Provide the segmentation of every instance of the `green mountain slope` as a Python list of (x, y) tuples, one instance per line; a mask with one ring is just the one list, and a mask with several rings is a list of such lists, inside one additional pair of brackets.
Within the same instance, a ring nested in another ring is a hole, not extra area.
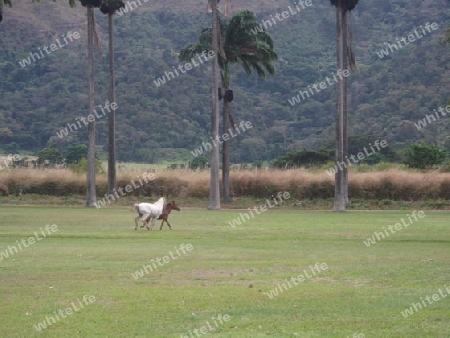
[[(134, 9), (115, 17), (117, 100), (117, 144), (119, 160), (157, 161), (173, 155), (167, 148), (177, 149), (177, 155), (188, 159), (193, 157), (190, 152), (208, 141), (211, 105), (210, 92), (210, 63), (206, 62), (158, 86), (154, 82), (178, 66), (177, 51), (195, 41), (201, 29), (210, 24), (210, 14), (206, 13), (206, 1), (184, 1), (182, 5), (174, 1), (136, 1)], [(448, 62), (450, 58), (450, 48), (438, 45), (449, 19), (446, 0), (413, 3), (406, 0), (381, 0), (376, 2), (362, 1), (352, 13), (349, 21), (353, 36), (353, 44), (359, 72), (349, 76), (349, 130), (351, 135), (372, 135), (388, 141), (390, 146), (401, 148), (412, 142), (424, 139), (443, 145), (448, 140), (450, 123), (444, 117), (419, 129), (414, 125), (436, 109), (445, 105), (450, 91)], [(5, 152), (33, 151), (50, 146), (65, 150), (69, 145), (87, 142), (87, 128), (83, 126), (61, 138), (56, 134), (69, 124), (87, 116), (87, 81), (85, 9), (79, 5), (73, 10), (66, 3), (14, 3), (12, 9), (5, 8), (4, 20), (0, 25), (0, 145)], [(335, 74), (335, 11), (328, 1), (312, 1), (313, 5), (276, 22), (266, 29), (273, 36), (280, 59), (275, 77), (264, 80), (248, 77), (237, 67), (233, 67), (232, 86), (234, 93), (232, 112), (236, 121), (251, 121), (254, 127), (232, 140), (231, 150), (233, 163), (275, 158), (287, 151), (310, 147), (319, 148), (333, 139), (335, 85), (331, 85), (292, 106), (289, 101), (299, 93)], [(104, 108), (108, 90), (107, 19), (98, 11), (96, 17), (100, 48), (96, 55), (96, 104)], [(296, 8), (294, 2), (281, 1), (243, 2), (231, 5), (234, 12), (245, 7), (255, 11), (261, 20), (271, 20), (278, 13)], [(424, 26), (434, 22), (439, 28), (380, 58), (380, 51)], [(67, 40), (69, 32), (78, 32), (80, 37), (51, 52), (23, 67), (18, 63), (47, 46)], [(98, 121), (98, 146), (104, 150), (107, 143), (107, 116), (102, 116)]]

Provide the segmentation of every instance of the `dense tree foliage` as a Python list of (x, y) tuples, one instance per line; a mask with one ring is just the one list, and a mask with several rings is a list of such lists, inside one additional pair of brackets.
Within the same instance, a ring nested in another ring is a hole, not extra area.
[(423, 141), (417, 144), (413, 144), (408, 147), (405, 152), (405, 158), (404, 163), (413, 168), (423, 169), (430, 168), (436, 165), (444, 163), (446, 158), (448, 155), (447, 151), (439, 148), (433, 145)]
[(67, 152), (65, 161), (69, 164), (76, 162), (78, 162), (82, 159), (86, 159), (87, 155), (88, 149), (86, 145), (76, 145), (69, 147), (69, 148)]
[(204, 169), (209, 162), (209, 158), (205, 156), (201, 155), (194, 158), (190, 163), (190, 168), (195, 170), (196, 169)]
[(314, 150), (302, 149), (304, 150), (290, 152), (280, 157), (273, 162), (273, 166), (280, 168), (309, 167), (320, 166), (334, 159), (334, 151), (331, 149), (324, 149)]
[(59, 150), (55, 148), (44, 148), (38, 152), (38, 164), (55, 164), (62, 163), (63, 161), (63, 157)]

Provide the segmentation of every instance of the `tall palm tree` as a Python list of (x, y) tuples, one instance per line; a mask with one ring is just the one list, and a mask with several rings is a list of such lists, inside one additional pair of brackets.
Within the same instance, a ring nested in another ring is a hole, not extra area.
[(12, 7), (12, 5), (11, 0), (0, 0), (0, 23), (3, 19), (3, 9), (4, 5), (9, 6), (7, 7)]
[[(111, 105), (115, 100), (115, 85), (114, 62), (114, 31), (113, 16), (116, 11), (125, 6), (121, 0), (105, 0), (100, 7), (101, 12), (108, 15), (108, 24), (109, 46), (109, 65), (110, 75), (109, 98)], [(115, 146), (115, 108), (109, 113), (108, 126), (108, 193), (113, 194), (116, 187), (116, 169)]]
[[(330, 0), (331, 4), (336, 7), (337, 48), (337, 68), (341, 70), (347, 69), (349, 65), (351, 69), (355, 69), (355, 64), (351, 47), (348, 42), (347, 13), (355, 8), (360, 0)], [(339, 163), (345, 162), (345, 159), (348, 154), (347, 113), (347, 80), (345, 76), (338, 85), (335, 120), (336, 121), (335, 132), (336, 162)], [(333, 211), (345, 211), (345, 207), (349, 203), (348, 196), (348, 169), (344, 166), (343, 170), (337, 170), (335, 176), (335, 197)]]
[[(212, 41), (211, 43), (214, 54), (212, 70), (212, 109), (211, 132), (212, 139), (217, 141), (219, 134), (219, 121), (218, 82), (219, 84), (218, 75), (218, 58), (219, 48), (218, 19), (217, 14), (218, 10), (217, 5), (220, 0), (208, 0), (208, 9), (212, 14)], [(220, 193), (219, 170), (219, 150), (217, 147), (213, 147), (211, 152), (210, 175), (210, 189), (208, 210), (220, 210)]]
[[(231, 75), (229, 67), (233, 64), (240, 64), (248, 75), (252, 75), (254, 70), (259, 77), (266, 77), (267, 74), (274, 75), (275, 71), (274, 64), (278, 57), (273, 48), (273, 41), (269, 35), (264, 31), (258, 31), (255, 27), (259, 26), (253, 13), (247, 10), (243, 10), (234, 15), (227, 23), (222, 16), (219, 19), (221, 40), (219, 58), (219, 64), (221, 71), (221, 79), (222, 83), (221, 96), (223, 99), (223, 129), (224, 133), (228, 133), (229, 129), (230, 115), (230, 104), (233, 98), (232, 92), (230, 88)], [(180, 52), (180, 61), (186, 62), (192, 59), (195, 55), (211, 48), (210, 42), (212, 32), (210, 28), (204, 28), (200, 34), (199, 41), (195, 44), (191, 44)], [(229, 140), (223, 140), (222, 174), (223, 194), (224, 202), (229, 203)]]
[[(89, 102), (89, 115), (94, 111), (94, 55), (93, 51), (94, 45), (95, 21), (94, 16), (94, 8), (99, 8), (103, 0), (79, 0), (82, 6), (86, 7), (87, 9), (88, 52), (89, 86), (89, 94), (88, 98)], [(95, 162), (95, 120), (88, 123), (88, 145), (87, 168), (87, 183), (86, 206), (91, 207), (95, 206), (96, 198), (95, 171), (96, 167)]]

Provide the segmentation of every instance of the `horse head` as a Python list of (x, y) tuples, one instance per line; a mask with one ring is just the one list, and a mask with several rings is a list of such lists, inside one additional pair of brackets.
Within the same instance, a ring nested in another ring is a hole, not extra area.
[(170, 202), (165, 206), (171, 209), (172, 210), (174, 210), (181, 211), (180, 207), (177, 205), (176, 205), (175, 201), (171, 201), (173, 202)]

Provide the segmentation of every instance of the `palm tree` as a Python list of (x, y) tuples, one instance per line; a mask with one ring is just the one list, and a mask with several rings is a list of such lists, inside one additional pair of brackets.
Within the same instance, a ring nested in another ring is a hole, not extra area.
[[(246, 9), (235, 14), (227, 23), (223, 18), (219, 18), (221, 41), (219, 57), (219, 64), (221, 71), (222, 88), (220, 97), (223, 98), (223, 132), (227, 134), (229, 130), (230, 114), (230, 104), (233, 98), (233, 93), (230, 89), (231, 74), (230, 71), (230, 65), (235, 64), (240, 64), (248, 75), (252, 75), (254, 70), (259, 77), (266, 77), (266, 74), (274, 75), (275, 71), (274, 66), (274, 62), (279, 58), (273, 49), (273, 41), (269, 35), (264, 31), (260, 31), (255, 28), (259, 25), (254, 14)], [(186, 62), (192, 59), (195, 55), (211, 48), (210, 44), (212, 31), (208, 28), (202, 30), (199, 40), (196, 44), (191, 44), (180, 52), (180, 61)], [(223, 140), (222, 174), (223, 194), (224, 202), (229, 203), (229, 140)]]
[[(94, 8), (100, 7), (102, 0), (80, 0), (81, 5), (87, 8), (88, 53), (89, 83), (89, 94), (88, 98), (89, 102), (89, 115), (94, 111), (94, 52), (93, 54), (94, 42), (95, 25), (94, 14)], [(86, 206), (91, 207), (95, 206), (96, 198), (95, 171), (96, 167), (95, 162), (95, 120), (88, 123), (88, 145), (87, 168), (87, 183)]]
[(3, 19), (3, 9), (4, 5), (9, 6), (7, 7), (12, 7), (12, 5), (11, 0), (0, 0), (0, 23)]
[[(208, 0), (208, 9), (212, 14), (212, 38), (211, 43), (214, 54), (212, 72), (212, 106), (211, 135), (213, 140), (217, 140), (219, 135), (219, 122), (218, 91), (218, 62), (219, 44), (218, 24), (217, 7), (219, 0)], [(211, 153), (210, 184), (209, 204), (208, 209), (213, 210), (220, 210), (220, 193), (219, 170), (219, 150), (217, 147), (213, 147)]]
[[(114, 31), (113, 16), (116, 11), (125, 6), (121, 0), (106, 0), (100, 7), (101, 12), (108, 15), (109, 50), (109, 63), (110, 77), (109, 98), (109, 102), (112, 104), (115, 100), (115, 86), (114, 63)], [(108, 134), (108, 193), (113, 194), (116, 187), (116, 170), (115, 147), (115, 109), (112, 109), (109, 115), (108, 123), (109, 127)]]
[[(337, 68), (341, 70), (347, 69), (349, 65), (354, 70), (355, 64), (351, 47), (348, 43), (347, 13), (355, 8), (360, 0), (330, 0), (331, 4), (336, 7), (337, 46)], [(344, 162), (348, 152), (347, 117), (347, 81), (345, 76), (338, 85), (335, 120), (336, 120), (335, 131), (336, 162), (340, 163)], [(335, 197), (333, 211), (345, 211), (345, 207), (349, 203), (348, 196), (348, 169), (344, 166), (343, 170), (337, 170), (335, 176)]]

